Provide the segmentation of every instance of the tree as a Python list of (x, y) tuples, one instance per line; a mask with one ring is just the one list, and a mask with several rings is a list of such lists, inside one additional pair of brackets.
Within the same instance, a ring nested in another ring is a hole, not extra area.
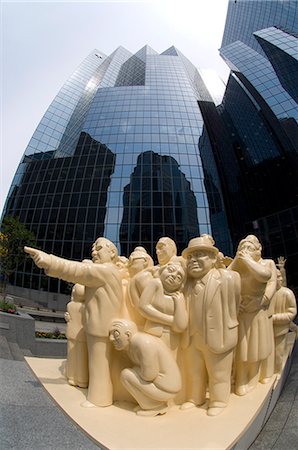
[(26, 258), (26, 255), (23, 249), (25, 245), (33, 247), (36, 247), (36, 240), (33, 232), (27, 229), (25, 225), (21, 223), (17, 217), (6, 216), (2, 223), (0, 235), (0, 255), (1, 261), (0, 272), (3, 284), (3, 294), (5, 298), (7, 280), (9, 277)]

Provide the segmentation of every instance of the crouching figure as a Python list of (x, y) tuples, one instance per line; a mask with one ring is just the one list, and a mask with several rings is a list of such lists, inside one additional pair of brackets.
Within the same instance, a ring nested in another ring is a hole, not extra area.
[(130, 359), (136, 365), (131, 368), (125, 368), (121, 373), (121, 381), (130, 394), (135, 398), (140, 407), (136, 410), (137, 415), (150, 416), (155, 416), (161, 414), (165, 414), (168, 408), (168, 401), (173, 398), (181, 390), (181, 377), (179, 369), (171, 351), (160, 338), (138, 331), (134, 322), (123, 319), (117, 319), (112, 322), (110, 329), (110, 339), (116, 350), (126, 350)]

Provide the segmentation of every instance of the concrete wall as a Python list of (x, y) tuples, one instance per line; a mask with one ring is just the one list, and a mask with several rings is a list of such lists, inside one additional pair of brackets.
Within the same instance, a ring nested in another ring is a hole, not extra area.
[(35, 338), (35, 321), (32, 317), (25, 313), (20, 312), (19, 314), (11, 314), (0, 312), (0, 335), (5, 336), (8, 342), (17, 343), (20, 348), (24, 350), (30, 350), (34, 356), (47, 357), (59, 357), (64, 358), (67, 354), (67, 340), (45, 339), (41, 338), (39, 339)]
[(61, 311), (66, 311), (66, 305), (70, 300), (70, 296), (54, 293), (31, 289), (23, 288), (17, 286), (7, 285), (7, 292), (13, 296), (20, 297), (25, 299), (30, 300), (34, 303), (36, 303), (41, 306), (49, 309), (53, 309)]

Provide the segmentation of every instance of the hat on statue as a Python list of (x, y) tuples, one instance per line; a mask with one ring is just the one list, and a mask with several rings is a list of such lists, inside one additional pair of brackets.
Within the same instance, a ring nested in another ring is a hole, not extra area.
[(214, 245), (214, 241), (211, 235), (205, 234), (201, 235), (201, 236), (191, 239), (188, 244), (188, 247), (182, 251), (182, 256), (185, 258), (191, 253), (198, 250), (203, 250), (210, 251), (217, 255), (219, 251)]

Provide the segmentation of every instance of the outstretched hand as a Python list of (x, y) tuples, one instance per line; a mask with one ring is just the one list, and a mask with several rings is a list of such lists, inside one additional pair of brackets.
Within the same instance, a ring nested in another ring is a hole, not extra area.
[(42, 251), (29, 247), (24, 246), (24, 250), (27, 254), (28, 253), (33, 260), (37, 267), (44, 269), (48, 269), (50, 264), (50, 255)]

